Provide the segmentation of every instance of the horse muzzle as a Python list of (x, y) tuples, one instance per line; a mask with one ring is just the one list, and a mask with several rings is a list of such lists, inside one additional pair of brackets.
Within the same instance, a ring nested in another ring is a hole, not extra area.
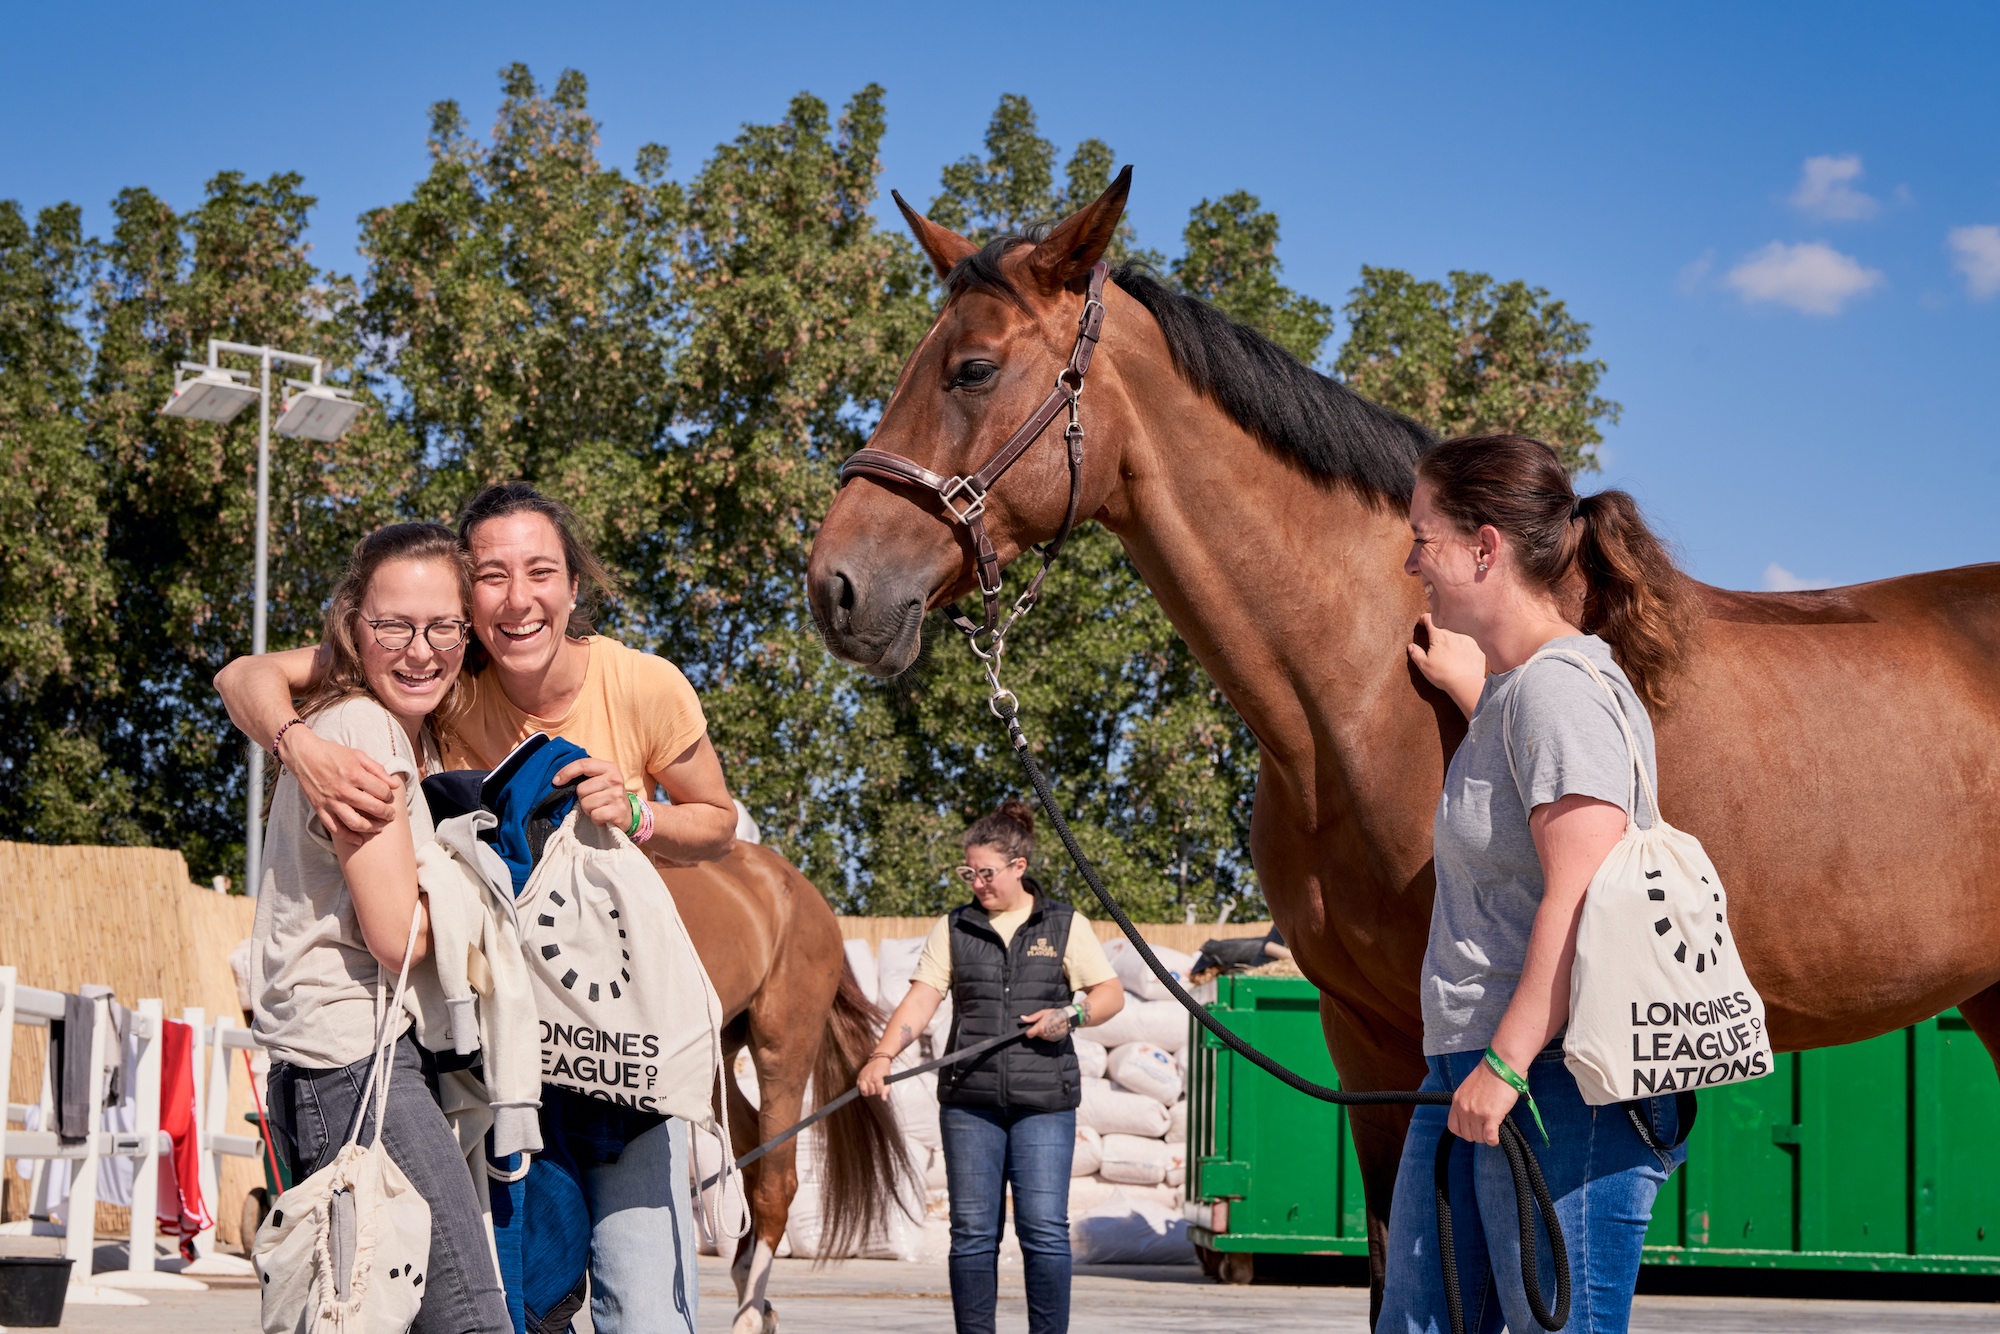
[(808, 579), (811, 610), (826, 647), (833, 655), (879, 678), (899, 675), (915, 661), (921, 649), (922, 627), (929, 591), (920, 578), (873, 575), (836, 566), (811, 572)]

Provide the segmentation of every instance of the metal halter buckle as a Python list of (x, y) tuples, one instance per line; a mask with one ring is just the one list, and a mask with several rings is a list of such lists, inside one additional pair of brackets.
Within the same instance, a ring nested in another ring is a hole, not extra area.
[[(975, 490), (972, 477), (954, 476), (939, 492), (941, 502), (957, 521), (969, 525), (972, 520), (982, 514), (984, 509), (984, 494)], [(953, 502), (961, 495), (970, 496), (971, 500), (962, 510)]]

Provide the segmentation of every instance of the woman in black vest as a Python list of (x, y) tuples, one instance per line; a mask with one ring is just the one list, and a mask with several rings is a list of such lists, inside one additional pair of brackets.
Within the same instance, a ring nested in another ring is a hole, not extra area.
[(1028, 1040), (943, 1069), (939, 1078), (940, 1121), (950, 1200), (950, 1277), (957, 1334), (991, 1334), (995, 1327), (998, 1257), (1006, 1190), (1012, 1189), (1016, 1235), (1022, 1250), (1030, 1334), (1064, 1334), (1068, 1327), (1071, 1269), (1067, 1207), (1081, 1080), (1070, 1034), (1074, 1028), (1107, 1020), (1124, 1007), (1123, 989), (1087, 921), (1068, 905), (1048, 899), (1026, 872), (1034, 852), (1033, 815), (1024, 804), (1011, 799), (973, 824), (964, 835), (965, 864), (957, 869), (976, 899), (942, 917), (930, 933), (909, 989), (857, 1081), (864, 1094), (885, 1097), (892, 1059), (927, 1027), (946, 993), (954, 999), (949, 1052), (1028, 1025)]

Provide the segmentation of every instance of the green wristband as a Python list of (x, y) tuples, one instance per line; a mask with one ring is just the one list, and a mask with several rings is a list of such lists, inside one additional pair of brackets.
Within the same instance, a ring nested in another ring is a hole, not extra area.
[(1073, 1027), (1079, 1028), (1085, 1025), (1087, 1010), (1082, 1002), (1074, 1002), (1070, 1008), (1074, 1016)]
[(1507, 1063), (1490, 1045), (1484, 1053), (1484, 1063), (1526, 1101), (1546, 1146), (1549, 1142), (1545, 1127), (1534, 1100), (1528, 1080), (1510, 1067)]
[(644, 811), (641, 800), (637, 794), (628, 792), (627, 797), (632, 820), (628, 833), (628, 837), (636, 837), (643, 823)]

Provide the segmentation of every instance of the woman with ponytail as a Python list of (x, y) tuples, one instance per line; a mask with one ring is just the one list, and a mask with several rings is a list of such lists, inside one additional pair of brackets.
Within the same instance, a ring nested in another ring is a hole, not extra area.
[(1124, 992), (1089, 923), (1068, 905), (1049, 899), (1026, 873), (1035, 853), (1032, 811), (1011, 799), (973, 823), (963, 836), (965, 862), (956, 869), (975, 899), (940, 918), (926, 941), (910, 986), (856, 1082), (865, 1096), (886, 1096), (891, 1063), (927, 1027), (946, 994), (954, 1000), (948, 1052), (1026, 1028), (1028, 1040), (946, 1068), (939, 1072), (938, 1093), (950, 1212), (949, 1273), (957, 1334), (991, 1334), (995, 1327), (998, 1252), (1007, 1194), (1011, 1185), (1015, 1232), (1021, 1245), (1030, 1334), (1061, 1334), (1068, 1329), (1071, 1270), (1067, 1201), (1082, 1082), (1070, 1033), (1085, 1025), (1102, 1023), (1123, 1009)]
[[(1588, 1107), (1562, 1060), (1577, 929), (1588, 885), (1631, 819), (1650, 824), (1651, 812), (1630, 809), (1635, 758), (1654, 777), (1652, 710), (1667, 705), (1691, 624), (1691, 590), (1629, 495), (1613, 490), (1579, 498), (1553, 450), (1530, 437), (1502, 435), (1447, 441), (1423, 456), (1409, 511), (1413, 542), (1404, 570), (1421, 580), (1429, 610), (1410, 658), (1469, 718), (1469, 731), (1450, 762), (1434, 822), (1436, 895), (1421, 988), (1428, 1090), (1456, 1090), (1452, 1106), (1417, 1108), (1407, 1139), (1391, 1214), (1381, 1331), (1446, 1327), (1431, 1182), (1441, 1135), (1467, 1140), (1453, 1152), (1454, 1231), (1469, 1330), (1535, 1327), (1520, 1278), (1516, 1201), (1509, 1169), (1497, 1146), (1500, 1121), (1512, 1113), (1537, 1152), (1568, 1238), (1574, 1334), (1625, 1330), (1654, 1195), (1685, 1155), (1680, 1107), (1671, 1095), (1604, 1109)], [(1585, 656), (1610, 683), (1616, 705), (1582, 665), (1564, 652)], [(1638, 756), (1627, 747), (1620, 711), (1637, 739)]]

